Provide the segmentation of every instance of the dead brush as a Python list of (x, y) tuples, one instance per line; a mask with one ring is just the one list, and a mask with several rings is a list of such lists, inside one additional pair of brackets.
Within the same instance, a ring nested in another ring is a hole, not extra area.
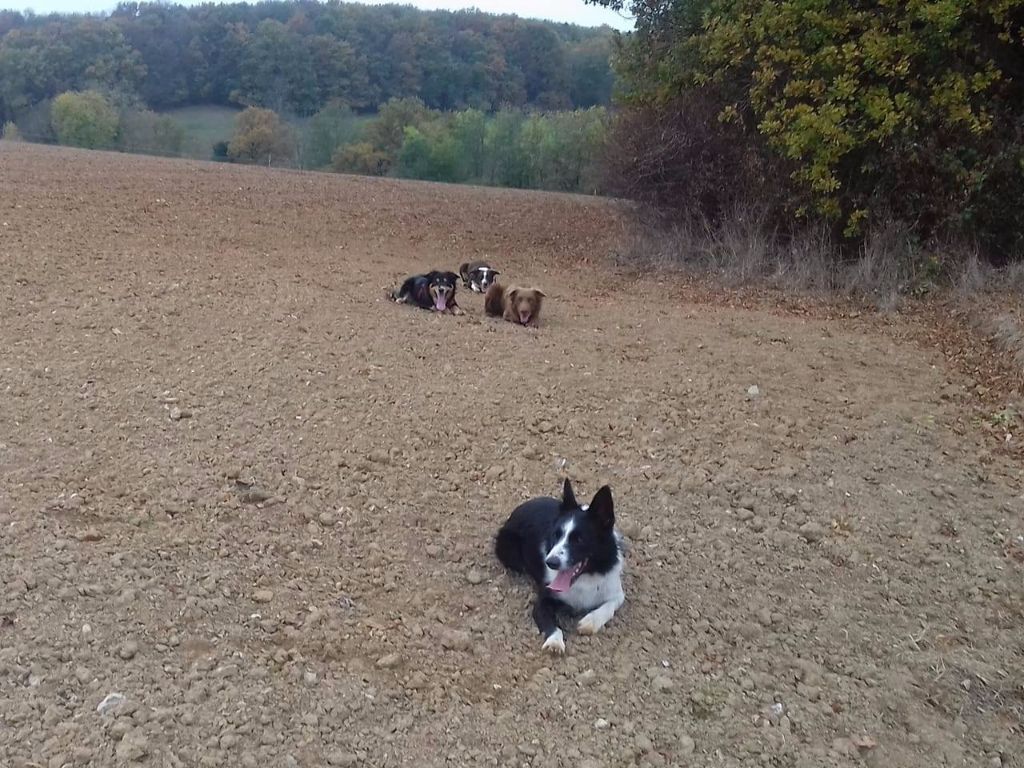
[[(996, 291), (1024, 293), (1024, 262), (996, 269), (982, 261), (977, 246), (953, 241), (936, 241), (922, 247), (907, 227), (895, 222), (875, 225), (852, 254), (843, 251), (826, 225), (817, 225), (795, 232), (784, 232), (775, 226), (771, 207), (736, 203), (715, 220), (694, 216), (671, 222), (656, 214), (644, 214), (641, 205), (617, 259), (618, 264), (652, 270), (681, 270), (694, 277), (705, 276), (726, 288), (765, 287), (784, 292), (822, 297), (837, 296), (867, 302), (885, 313), (897, 311), (909, 300), (925, 296), (952, 297), (964, 303), (974, 302), (978, 296)], [(1003, 339), (1024, 368), (1024, 332), (1011, 316), (1002, 317), (992, 332)]]

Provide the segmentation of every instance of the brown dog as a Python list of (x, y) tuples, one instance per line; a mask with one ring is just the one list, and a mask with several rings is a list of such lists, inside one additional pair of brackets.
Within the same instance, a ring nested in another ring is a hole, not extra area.
[(499, 316), (507, 321), (523, 325), (536, 325), (541, 311), (542, 299), (547, 295), (539, 289), (528, 289), (515, 286), (505, 287), (495, 283), (490, 286), (485, 295), (484, 307), (486, 314), (493, 316)]

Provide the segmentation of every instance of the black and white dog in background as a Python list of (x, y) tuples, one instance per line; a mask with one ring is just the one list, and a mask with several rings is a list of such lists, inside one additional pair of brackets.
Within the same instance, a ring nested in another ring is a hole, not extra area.
[(498, 532), (495, 543), (495, 553), (505, 567), (515, 572), (529, 575), (538, 590), (532, 616), (544, 639), (543, 648), (554, 653), (565, 653), (564, 635), (557, 622), (557, 612), (567, 609), (575, 614), (584, 614), (576, 626), (581, 634), (595, 634), (612, 618), (625, 600), (621, 579), (624, 562), (622, 537), (615, 528), (612, 493), (607, 485), (599, 489), (588, 506), (577, 504), (570, 482), (565, 479), (561, 500), (549, 497), (533, 498), (519, 505)]
[(486, 293), (488, 288), (493, 284), (496, 278), (500, 273), (485, 262), (481, 261), (467, 262), (460, 266), (459, 272), (465, 287), (474, 292), (481, 293)]

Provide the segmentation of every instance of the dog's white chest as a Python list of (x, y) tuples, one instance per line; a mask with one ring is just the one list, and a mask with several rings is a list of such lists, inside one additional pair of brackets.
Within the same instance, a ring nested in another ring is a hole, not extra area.
[(579, 577), (566, 592), (561, 594), (557, 597), (576, 612), (583, 612), (591, 610), (598, 606), (621, 597), (623, 593), (621, 579), (623, 563), (619, 562), (612, 570), (605, 574), (585, 574)]

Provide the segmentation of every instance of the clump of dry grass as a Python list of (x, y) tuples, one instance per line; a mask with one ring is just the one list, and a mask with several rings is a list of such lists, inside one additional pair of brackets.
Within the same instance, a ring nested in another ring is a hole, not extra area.
[(980, 312), (974, 312), (972, 317), (978, 330), (989, 339), (996, 349), (1002, 353), (1011, 357), (1020, 369), (1024, 371), (1024, 328), (1018, 318), (1009, 312), (1002, 312), (993, 316)]
[(620, 262), (649, 269), (676, 270), (707, 277), (728, 288), (753, 287), (821, 297), (834, 296), (867, 301), (886, 313), (898, 310), (908, 298), (926, 295), (951, 296), (965, 302), (990, 290), (1011, 291), (1024, 295), (1024, 263), (997, 270), (979, 259), (977, 249), (953, 243), (920, 247), (908, 229), (893, 223), (874, 227), (853, 255), (840, 251), (826, 228), (808, 229), (795, 234), (783, 233), (773, 226), (766, 209), (740, 207), (713, 223), (696, 219), (668, 226), (642, 222), (634, 229), (628, 246), (620, 256)]

